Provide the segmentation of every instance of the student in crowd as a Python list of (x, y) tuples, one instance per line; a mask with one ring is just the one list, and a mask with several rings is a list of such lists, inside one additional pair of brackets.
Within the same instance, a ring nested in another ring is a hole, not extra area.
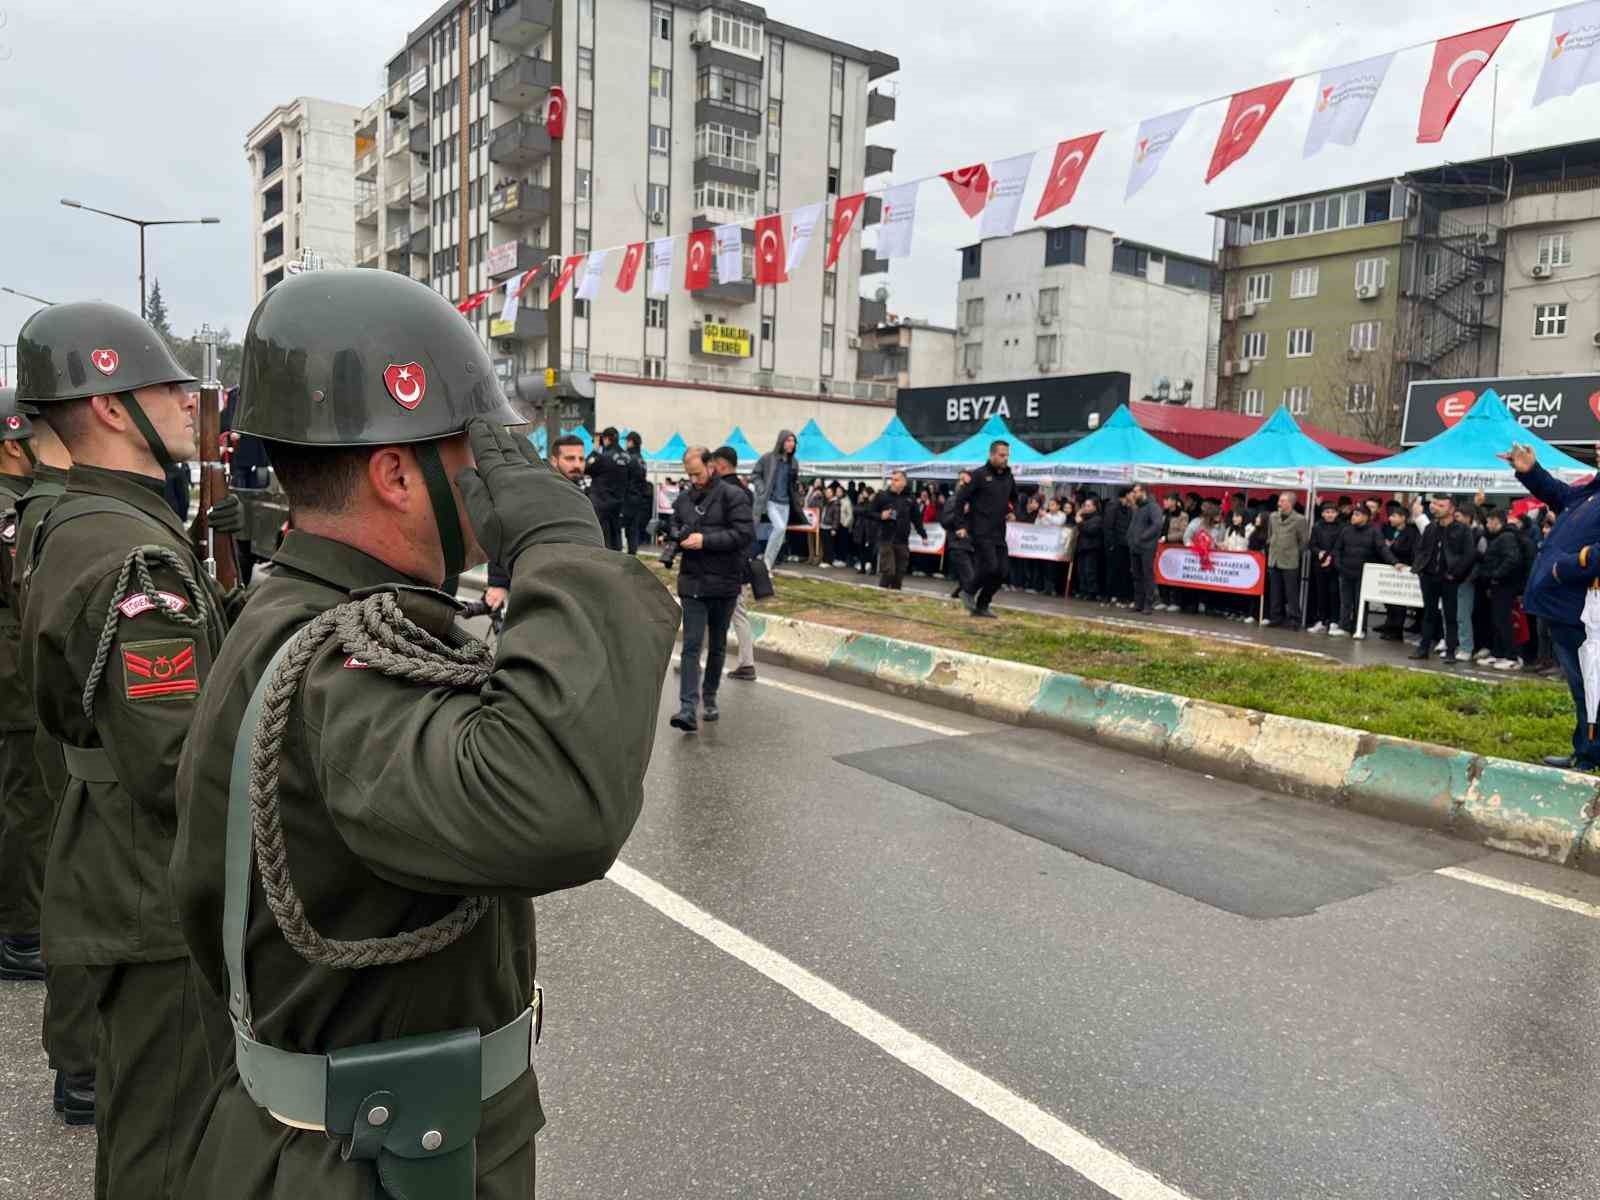
[(1096, 603), (1105, 603), (1105, 524), (1097, 498), (1085, 495), (1079, 503), (1076, 521), (1078, 532), (1074, 576), (1076, 593), (1080, 598)]
[(1340, 521), (1339, 505), (1331, 496), (1321, 500), (1320, 519), (1310, 532), (1311, 570), (1308, 600), (1307, 633), (1328, 633), (1339, 625), (1339, 578), (1336, 561), (1338, 538), (1344, 526)]
[(1370, 524), (1370, 510), (1364, 505), (1352, 506), (1349, 523), (1341, 526), (1334, 552), (1340, 599), (1340, 613), (1337, 624), (1327, 630), (1331, 637), (1365, 637), (1365, 632), (1357, 633), (1359, 598), (1362, 579), (1367, 563), (1380, 562), (1398, 566), (1395, 556), (1379, 530)]
[(1521, 539), (1507, 524), (1503, 513), (1495, 508), (1488, 508), (1485, 517), (1486, 548), (1480, 567), (1480, 577), (1486, 586), (1491, 630), (1490, 652), (1483, 664), (1504, 672), (1519, 667), (1520, 654), (1513, 633), (1513, 612), (1527, 577), (1527, 564)]

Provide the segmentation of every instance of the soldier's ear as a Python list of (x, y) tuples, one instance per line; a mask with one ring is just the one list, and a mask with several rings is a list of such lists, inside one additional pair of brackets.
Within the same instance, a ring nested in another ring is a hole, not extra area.
[(408, 447), (386, 446), (374, 450), (367, 459), (364, 473), (366, 483), (372, 495), (381, 506), (396, 513), (409, 513), (417, 504), (428, 506), (428, 494), (421, 467), (414, 454)]

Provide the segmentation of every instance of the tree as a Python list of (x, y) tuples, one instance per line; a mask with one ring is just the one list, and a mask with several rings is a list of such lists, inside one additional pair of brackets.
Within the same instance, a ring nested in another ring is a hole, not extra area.
[(146, 302), (146, 319), (155, 330), (170, 342), (173, 337), (170, 326), (168, 313), (162, 296), (159, 279), (155, 279)]
[(1410, 374), (1407, 336), (1384, 325), (1373, 349), (1340, 349), (1337, 356), (1326, 358), (1320, 381), (1329, 401), (1322, 411), (1335, 418), (1326, 423), (1349, 435), (1392, 449), (1399, 449), (1403, 410)]

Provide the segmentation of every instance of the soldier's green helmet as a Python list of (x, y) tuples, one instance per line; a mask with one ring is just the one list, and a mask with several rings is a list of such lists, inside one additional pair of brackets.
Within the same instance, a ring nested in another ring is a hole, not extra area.
[(32, 424), (29, 418), (31, 410), (17, 401), (15, 388), (0, 388), (0, 440), (26, 440), (33, 436)]
[(180, 365), (159, 333), (142, 318), (117, 306), (97, 301), (55, 304), (38, 310), (24, 323), (17, 340), (17, 394), (23, 401), (40, 404), (82, 399), (101, 394), (123, 394), (158, 385), (195, 382), (195, 376)]

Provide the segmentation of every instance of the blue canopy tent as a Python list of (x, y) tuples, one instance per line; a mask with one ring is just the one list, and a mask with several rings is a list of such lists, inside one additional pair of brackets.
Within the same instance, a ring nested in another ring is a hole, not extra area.
[(1351, 463), (1306, 435), (1286, 407), (1280, 407), (1254, 433), (1220, 452), (1185, 465), (1138, 464), (1133, 477), (1144, 482), (1181, 483), (1221, 483), (1309, 490), (1320, 468), (1349, 468)]
[(1101, 428), (1076, 442), (1044, 456), (1039, 462), (1020, 466), (1016, 472), (1019, 478), (1065, 482), (1125, 483), (1131, 479), (1135, 464), (1177, 467), (1192, 466), (1197, 460), (1173, 448), (1147, 432), (1137, 423), (1130, 408), (1123, 406), (1118, 408)]
[(1594, 476), (1595, 469), (1570, 456), (1522, 426), (1510, 414), (1496, 390), (1486, 389), (1463, 418), (1425, 443), (1380, 461), (1317, 471), (1319, 487), (1372, 487), (1386, 490), (1523, 493), (1509, 463), (1501, 459), (1514, 442), (1533, 446), (1541, 465), (1558, 478), (1571, 482)]
[(878, 437), (852, 454), (842, 455), (831, 461), (820, 461), (809, 464), (815, 472), (833, 478), (849, 478), (872, 479), (881, 478), (894, 469), (931, 461), (935, 456), (909, 433), (901, 419), (897, 416), (892, 418)]
[(931, 460), (909, 465), (905, 468), (909, 474), (923, 478), (955, 478), (961, 470), (978, 466), (987, 461), (992, 443), (998, 440), (1010, 442), (1010, 463), (1015, 467), (1034, 465), (1043, 461), (1044, 456), (1011, 431), (1002, 417), (995, 415), (990, 417), (978, 431), (956, 446)]
[(687, 444), (680, 433), (675, 432), (662, 447), (653, 452), (646, 452), (645, 457), (647, 464), (653, 464), (660, 463), (666, 465), (681, 464), (682, 457), (687, 448)]
[[(740, 427), (736, 426), (724, 444), (732, 448), (739, 454), (739, 474), (747, 475), (754, 467), (761, 454), (748, 440)], [(711, 449), (718, 448), (714, 445)]]
[[(541, 425), (529, 436), (539, 454), (548, 456), (548, 439), (546, 429)], [(579, 438), (582, 443), (585, 457), (593, 450), (593, 438), (585, 428), (581, 425), (567, 432)]]
[(808, 421), (797, 436), (796, 459), (809, 471), (815, 471), (816, 464), (835, 461), (844, 457), (843, 453), (821, 430), (814, 419)]

